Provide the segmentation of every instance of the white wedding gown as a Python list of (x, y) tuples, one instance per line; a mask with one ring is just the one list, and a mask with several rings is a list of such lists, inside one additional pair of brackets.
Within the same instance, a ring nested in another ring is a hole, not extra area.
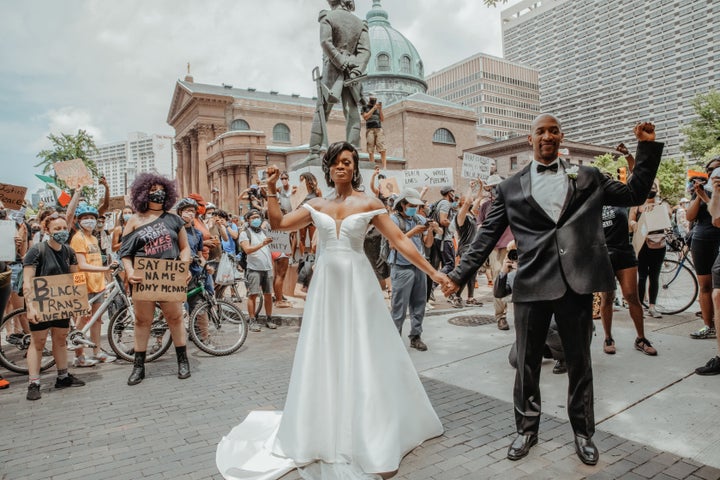
[(384, 209), (348, 215), (341, 223), (305, 204), (318, 230), (318, 253), (313, 278), (308, 292), (284, 412), (253, 411), (218, 444), (215, 462), (225, 479), (275, 480), (298, 466), (303, 478), (343, 479), (380, 478), (371, 474), (397, 470), (402, 457), (425, 440), (442, 434), (443, 427), (428, 398), (389, 312), (373, 270), (363, 250), (363, 242), (368, 224), (375, 215), (387, 213)]

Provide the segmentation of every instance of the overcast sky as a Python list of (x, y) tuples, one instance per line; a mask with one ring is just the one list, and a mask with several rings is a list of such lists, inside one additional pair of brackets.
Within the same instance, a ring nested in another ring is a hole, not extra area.
[[(133, 131), (173, 135), (166, 119), (176, 79), (184, 77), (188, 61), (196, 83), (229, 84), (237, 87), (314, 96), (311, 69), (322, 62), (318, 40), (317, 13), (328, 6), (325, 0), (215, 0), (208, 2), (184, 0), (124, 0), (116, 2), (80, 0), (43, 0), (20, 2), (0, 0), (0, 182), (28, 186), (33, 191), (42, 185), (34, 177), (37, 152), (48, 146), (48, 133), (76, 133), (80, 127), (94, 135), (97, 144), (123, 140)], [(500, 8), (486, 8), (480, 0), (382, 0), (390, 22), (416, 46), (428, 74), (479, 52), (502, 56)], [(356, 14), (363, 18), (372, 6), (372, 0), (356, 0)], [(501, 8), (519, 2), (511, 0)]]

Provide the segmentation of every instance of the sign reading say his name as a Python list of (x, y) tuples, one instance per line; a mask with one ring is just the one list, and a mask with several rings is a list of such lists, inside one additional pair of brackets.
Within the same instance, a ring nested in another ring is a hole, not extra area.
[(142, 277), (142, 283), (134, 284), (132, 297), (136, 300), (155, 301), (185, 301), (186, 297), (189, 262), (141, 257), (135, 257), (134, 266), (136, 274)]
[(26, 187), (12, 185), (8, 184), (0, 183), (0, 199), (6, 208), (13, 210), (18, 210), (23, 207), (25, 196), (27, 191)]
[(72, 316), (87, 314), (91, 311), (88, 301), (88, 295), (84, 273), (71, 273), (67, 274), (38, 277), (34, 277), (32, 281), (33, 287), (33, 296), (32, 303), (38, 317), (38, 322), (45, 322), (66, 319)]
[(466, 152), (463, 155), (463, 159), (461, 176), (464, 178), (473, 179), (479, 179), (486, 181), (490, 175), (492, 166), (496, 162), (491, 158), (477, 155)]
[(52, 165), (58, 178), (62, 179), (71, 189), (79, 186), (85, 186), (95, 184), (90, 173), (86, 166), (80, 158), (62, 162), (57, 162)]
[(277, 231), (272, 230), (266, 235), (271, 238), (272, 242), (270, 245), (270, 250), (274, 252), (276, 251), (279, 252), (284, 253), (289, 255), (291, 252), (291, 245), (289, 236), (289, 232)]

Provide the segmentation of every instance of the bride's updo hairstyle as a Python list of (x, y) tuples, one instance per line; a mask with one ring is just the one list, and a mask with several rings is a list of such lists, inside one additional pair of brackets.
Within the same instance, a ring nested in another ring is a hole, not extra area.
[(341, 142), (336, 142), (330, 145), (323, 158), (322, 168), (324, 173), (326, 182), (329, 187), (334, 188), (335, 185), (330, 176), (330, 167), (335, 164), (338, 156), (344, 151), (348, 151), (352, 153), (354, 163), (352, 180), (351, 181), (352, 188), (357, 191), (363, 191), (362, 178), (359, 168), (359, 156), (355, 147), (351, 144), (342, 140)]

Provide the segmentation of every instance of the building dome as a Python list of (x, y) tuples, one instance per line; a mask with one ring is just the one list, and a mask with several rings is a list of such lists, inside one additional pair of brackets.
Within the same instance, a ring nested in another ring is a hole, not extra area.
[(414, 93), (426, 93), (427, 85), (424, 80), (424, 67), (421, 59), (413, 44), (399, 32), (392, 27), (388, 19), (388, 13), (381, 7), (381, 0), (373, 0), (373, 8), (365, 15), (368, 22), (371, 51), (371, 57), (366, 70), (367, 76), (363, 83), (364, 92), (374, 92), (379, 100), (387, 104), (394, 103)]

